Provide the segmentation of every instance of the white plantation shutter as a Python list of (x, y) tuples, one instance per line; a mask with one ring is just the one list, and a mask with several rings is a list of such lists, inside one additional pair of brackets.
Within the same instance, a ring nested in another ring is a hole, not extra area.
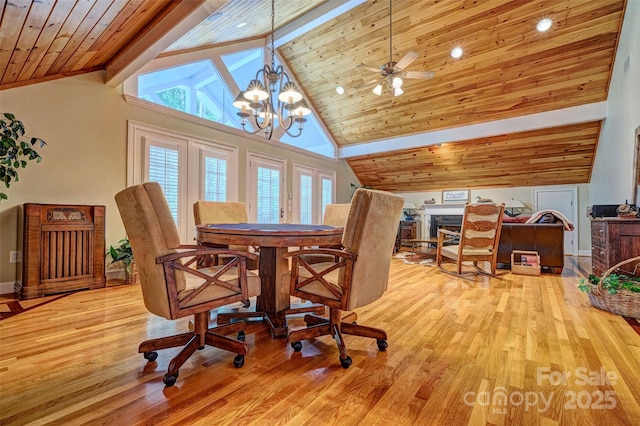
[(159, 183), (163, 191), (169, 205), (174, 220), (178, 225), (179, 217), (179, 154), (178, 150), (160, 146), (149, 145), (148, 170), (148, 181)]
[(327, 204), (333, 203), (333, 179), (330, 177), (321, 177), (321, 216), (324, 217), (325, 208)]
[(299, 183), (300, 189), (300, 223), (305, 224), (313, 224), (313, 180), (311, 175), (301, 174)]
[(279, 223), (280, 219), (280, 184), (281, 176), (279, 170), (258, 166), (257, 171), (257, 203), (256, 210), (258, 223)]
[(215, 201), (222, 202), (227, 201), (227, 162), (222, 159), (206, 156), (204, 162), (204, 199), (208, 201)]

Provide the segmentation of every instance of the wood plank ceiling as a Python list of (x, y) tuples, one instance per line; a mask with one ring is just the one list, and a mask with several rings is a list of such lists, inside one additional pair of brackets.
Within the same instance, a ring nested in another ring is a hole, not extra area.
[[(278, 50), (339, 147), (346, 147), (378, 140), (464, 126), (606, 101), (626, 0), (486, 0), (394, 0), (393, 5), (393, 60), (399, 60), (408, 50), (418, 52), (418, 58), (406, 71), (436, 71), (433, 80), (405, 80), (403, 96), (392, 98), (386, 93), (379, 97), (370, 92), (375, 84), (357, 87), (374, 79), (377, 74), (356, 67), (362, 62), (376, 67), (389, 61), (389, 1), (369, 0), (280, 46)], [(211, 6), (213, 0), (40, 0), (0, 0), (0, 90), (50, 79), (108, 68), (155, 27), (168, 30), (198, 7)], [(600, 121), (498, 136), (456, 143), (354, 157), (347, 160), (363, 185), (399, 191), (456, 188), (517, 186), (588, 182), (601, 127)], [(231, 0), (214, 2), (219, 19), (208, 19), (174, 40), (163, 55), (267, 36), (271, 25), (270, 1)], [(330, 2), (324, 0), (276, 1), (276, 29)], [(547, 33), (537, 33), (535, 23), (544, 16), (553, 19), (553, 26)], [(465, 50), (461, 59), (451, 59), (450, 50), (457, 45)], [(346, 89), (342, 97), (334, 90), (339, 84)], [(239, 22), (247, 22), (246, 27), (236, 28)]]
[(388, 191), (412, 191), (463, 188), (491, 188), (521, 186), (538, 186), (564, 184), (576, 184), (589, 182), (596, 147), (601, 125), (600, 121), (591, 122), (465, 141), (349, 158), (348, 163), (363, 184)]
[(141, 0), (118, 1), (114, 0), (62, 1), (45, 0), (36, 2), (20, 0), (3, 0), (0, 18), (0, 90), (25, 84), (104, 69), (105, 65), (122, 51), (148, 28), (157, 24), (180, 4), (171, 0)]

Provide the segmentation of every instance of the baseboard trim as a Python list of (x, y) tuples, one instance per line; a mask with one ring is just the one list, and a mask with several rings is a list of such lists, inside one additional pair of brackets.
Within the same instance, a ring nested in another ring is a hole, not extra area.
[(5, 294), (13, 294), (14, 292), (14, 282), (4, 282), (0, 283), (0, 294), (4, 295)]
[(578, 255), (581, 256), (585, 256), (590, 257), (591, 255), (591, 250), (579, 250)]

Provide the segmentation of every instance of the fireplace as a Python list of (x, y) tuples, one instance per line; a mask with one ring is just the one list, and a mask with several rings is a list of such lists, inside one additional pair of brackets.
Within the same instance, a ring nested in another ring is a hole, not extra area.
[(462, 223), (463, 215), (431, 215), (430, 224), (430, 228), (429, 232), (430, 236), (437, 236), (437, 230), (441, 228), (448, 229), (454, 231), (459, 231), (461, 227)]
[[(422, 235), (432, 238), (437, 238), (437, 232), (438, 226), (445, 226), (449, 229), (456, 230), (456, 231), (460, 230), (465, 204), (426, 204), (422, 206), (421, 211), (423, 214), (423, 231)], [(449, 222), (445, 224), (438, 224), (441, 220)], [(437, 218), (434, 225), (433, 218)]]

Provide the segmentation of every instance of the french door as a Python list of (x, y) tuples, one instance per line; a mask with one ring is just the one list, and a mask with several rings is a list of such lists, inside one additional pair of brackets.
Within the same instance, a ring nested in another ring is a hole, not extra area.
[(238, 153), (236, 148), (208, 141), (199, 140), (183, 135), (139, 123), (129, 122), (127, 185), (132, 185), (152, 181), (160, 183), (183, 243), (192, 243), (195, 236), (195, 226), (192, 207), (196, 200), (221, 201), (237, 201), (238, 192), (237, 187)]
[(334, 202), (335, 198), (335, 172), (318, 169), (313, 167), (294, 163), (293, 168), (293, 206), (292, 210), (293, 216), (293, 222), (304, 224), (321, 224), (323, 218), (326, 205)]
[(254, 153), (248, 153), (247, 207), (249, 222), (266, 223), (279, 223), (285, 221), (284, 197), (285, 191), (285, 179), (286, 161), (284, 160), (265, 156)]

